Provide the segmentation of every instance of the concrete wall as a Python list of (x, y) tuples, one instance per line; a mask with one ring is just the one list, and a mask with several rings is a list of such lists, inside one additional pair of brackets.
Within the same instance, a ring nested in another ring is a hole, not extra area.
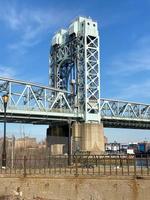
[[(104, 152), (104, 133), (103, 124), (96, 123), (74, 122), (72, 125), (71, 131), (72, 133), (72, 151), (73, 153), (77, 151), (75, 150), (88, 151), (92, 153), (90, 154), (100, 154)], [(69, 126), (68, 124), (64, 124), (58, 123), (59, 124), (54, 124), (50, 126), (49, 127), (47, 130), (47, 146), (50, 147), (52, 146), (50, 145), (61, 144), (59, 145), (63, 144), (63, 150), (62, 154), (67, 153), (68, 153), (68, 140), (69, 130)], [(53, 153), (56, 154), (57, 154), (57, 152)]]
[(143, 178), (139, 179), (125, 178), (121, 177), (115, 178), (104, 177), (98, 178), (86, 178), (82, 177), (78, 178), (64, 177), (53, 177), (49, 178), (39, 177), (16, 178), (10, 177), (0, 177), (0, 200), (33, 200), (143, 200), (150, 200), (150, 178)]
[(91, 123), (74, 123), (72, 127), (72, 133), (74, 140), (73, 138), (73, 142), (75, 139), (76, 143), (78, 141), (79, 146), (80, 144), (80, 149), (84, 151), (89, 151), (93, 154), (99, 154), (104, 152), (104, 133), (103, 124)]

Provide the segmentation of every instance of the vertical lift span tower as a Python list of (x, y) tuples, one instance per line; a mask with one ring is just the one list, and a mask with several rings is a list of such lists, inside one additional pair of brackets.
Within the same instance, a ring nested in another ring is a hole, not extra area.
[[(104, 143), (103, 128), (101, 123), (100, 108), (100, 73), (99, 40), (99, 35), (97, 23), (90, 18), (80, 17), (73, 21), (67, 30), (62, 29), (54, 35), (51, 46), (50, 55), (49, 80), (50, 86), (61, 89), (66, 90), (69, 92), (67, 99), (70, 103), (72, 109), (79, 113), (83, 113), (83, 121), (77, 121), (72, 124), (72, 128), (73, 144), (74, 150), (79, 149), (85, 151), (97, 152), (104, 151)], [(59, 129), (59, 127), (57, 127), (58, 130), (52, 131), (55, 127), (51, 128), (51, 134), (54, 136), (57, 131), (57, 136), (63, 135)], [(55, 92), (51, 95), (55, 96)], [(63, 107), (63, 101), (62, 103), (62, 109)]]

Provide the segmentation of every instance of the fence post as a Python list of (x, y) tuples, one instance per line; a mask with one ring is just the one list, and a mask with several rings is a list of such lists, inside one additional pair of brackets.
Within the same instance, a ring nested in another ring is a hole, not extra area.
[(147, 170), (147, 175), (149, 175), (149, 160), (148, 153), (146, 158)]
[(79, 156), (75, 155), (75, 176), (76, 176), (80, 175), (78, 173), (78, 157)]
[(134, 175), (136, 178), (136, 156), (134, 154)]
[(129, 167), (129, 155), (127, 155), (127, 168), (128, 176), (130, 174)]
[(104, 164), (104, 175), (106, 175), (106, 161), (105, 163), (106, 159), (105, 161), (105, 154), (103, 158)]
[(111, 167), (112, 163), (112, 158), (110, 154), (109, 157), (109, 162), (108, 162), (110, 166), (110, 175), (112, 175), (112, 165)]
[(118, 168), (117, 163), (117, 156), (115, 156), (115, 175), (119, 174), (118, 173), (117, 166)]
[(72, 129), (71, 125), (71, 121), (69, 118), (68, 124), (69, 128), (68, 135), (68, 166), (71, 166), (72, 162), (71, 158), (72, 148), (71, 142), (71, 138), (72, 132), (71, 134), (72, 130), (71, 127)]
[(29, 160), (30, 158), (29, 165), (29, 172), (31, 176), (32, 170), (31, 172), (32, 166), (31, 162), (32, 164), (31, 154), (30, 156)]
[(141, 164), (141, 175), (143, 175), (143, 164), (145, 160), (145, 159), (142, 155), (141, 153), (140, 166)]
[(25, 155), (23, 161), (24, 162), (23, 167), (24, 167), (24, 171), (23, 175), (25, 178), (27, 174), (26, 171), (26, 167), (27, 157)]

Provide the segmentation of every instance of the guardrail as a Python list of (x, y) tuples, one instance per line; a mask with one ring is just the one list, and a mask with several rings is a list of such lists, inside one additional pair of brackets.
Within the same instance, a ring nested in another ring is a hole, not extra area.
[(2, 164), (0, 161), (0, 174), (16, 174), (25, 176), (32, 175), (39, 175), (50, 176), (54, 175), (67, 176), (120, 176), (150, 176), (150, 155), (142, 156), (138, 157), (129, 155), (101, 155), (71, 155), (71, 165), (68, 165), (68, 156), (50, 156), (41, 158), (33, 156), (25, 156), (22, 158), (14, 158), (13, 160), (9, 158), (7, 160), (7, 164), (6, 168), (2, 168)]

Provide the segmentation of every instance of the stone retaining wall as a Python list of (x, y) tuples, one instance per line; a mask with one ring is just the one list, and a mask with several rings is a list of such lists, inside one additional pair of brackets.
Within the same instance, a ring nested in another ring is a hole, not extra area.
[(41, 177), (25, 177), (27, 178), (19, 177), (0, 177), (0, 200), (150, 200), (150, 178), (140, 178), (136, 179), (128, 177), (113, 177), (90, 178), (80, 177), (75, 178), (67, 177), (53, 177), (49, 178)]

